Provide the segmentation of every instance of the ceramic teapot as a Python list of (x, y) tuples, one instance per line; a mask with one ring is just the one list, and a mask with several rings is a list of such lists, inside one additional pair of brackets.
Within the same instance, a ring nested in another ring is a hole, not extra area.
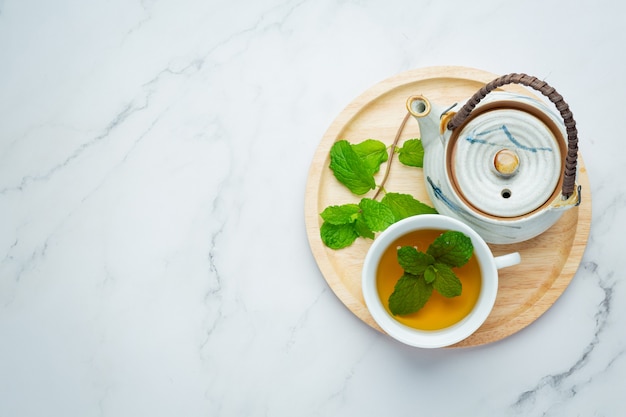
[[(581, 197), (580, 187), (575, 184), (578, 147), (576, 124), (568, 105), (558, 93), (545, 82), (525, 74), (510, 74), (498, 78), (487, 84), (472, 96), (458, 112), (454, 112), (456, 105), (447, 108), (430, 102), (425, 96), (412, 96), (407, 99), (407, 109), (417, 119), (424, 148), (424, 176), (427, 190), (433, 204), (440, 214), (456, 218), (471, 226), (488, 243), (515, 243), (530, 239), (544, 232), (560, 218), (564, 211), (579, 204)], [(520, 84), (531, 87), (546, 96), (560, 113), (556, 115), (547, 102), (523, 95), (493, 90), (510, 83)]]

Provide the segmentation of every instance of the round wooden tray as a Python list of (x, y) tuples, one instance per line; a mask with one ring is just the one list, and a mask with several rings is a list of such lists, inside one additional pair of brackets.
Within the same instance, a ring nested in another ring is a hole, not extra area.
[[(371, 316), (364, 302), (361, 290), (361, 278), (362, 262), (373, 240), (360, 238), (350, 247), (339, 250), (329, 249), (322, 243), (319, 232), (322, 221), (319, 215), (326, 206), (357, 202), (363, 197), (371, 197), (373, 193), (362, 196), (355, 196), (335, 179), (329, 167), (329, 151), (335, 141), (345, 139), (352, 143), (357, 143), (369, 138), (377, 139), (390, 146), (407, 112), (404, 104), (410, 95), (421, 94), (442, 105), (461, 104), (487, 82), (496, 79), (497, 75), (480, 70), (461, 67), (430, 67), (405, 72), (383, 81), (369, 89), (347, 106), (328, 128), (314, 156), (308, 178), (305, 201), (305, 222), (311, 250), (322, 273), (328, 284), (341, 301), (357, 316), (368, 325), (382, 332)], [(580, 206), (567, 211), (555, 225), (538, 237), (518, 244), (490, 245), (495, 256), (516, 251), (520, 252), (523, 261), (519, 265), (501, 270), (498, 295), (493, 311), (484, 324), (471, 336), (454, 347), (475, 346), (500, 340), (519, 331), (534, 321), (552, 305), (567, 287), (577, 270), (587, 243), (591, 220), (591, 199), (589, 182), (583, 160), (579, 155), (577, 183), (582, 186), (582, 201)], [(404, 167), (395, 157), (385, 187), (387, 191), (409, 193), (421, 201), (432, 205), (426, 192), (421, 168)], [(416, 120), (410, 119), (400, 137), (400, 147), (404, 140), (419, 137), (419, 129)], [(529, 95), (534, 95), (524, 87), (513, 85), (502, 89)], [(380, 184), (383, 168), (376, 181)]]

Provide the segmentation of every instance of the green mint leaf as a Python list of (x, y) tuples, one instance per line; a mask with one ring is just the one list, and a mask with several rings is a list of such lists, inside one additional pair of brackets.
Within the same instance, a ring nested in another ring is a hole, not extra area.
[(442, 263), (437, 263), (431, 266), (435, 275), (435, 278), (432, 282), (435, 289), (442, 295), (449, 298), (459, 296), (462, 291), (462, 283), (449, 266)]
[(369, 198), (363, 198), (359, 204), (362, 211), (362, 216), (369, 229), (375, 232), (384, 230), (396, 221), (392, 211), (386, 206), (380, 202)]
[(428, 248), (427, 253), (433, 257), (439, 263), (444, 263), (452, 267), (459, 267), (465, 265), (470, 258), (473, 252), (473, 246), (470, 238), (461, 232), (455, 231), (446, 231), (439, 236)]
[(387, 193), (381, 201), (385, 205), (390, 208), (394, 215), (396, 221), (398, 221), (411, 216), (422, 214), (436, 214), (437, 212), (435, 209), (419, 201), (409, 194), (393, 193)]
[(340, 249), (351, 245), (356, 239), (358, 235), (353, 224), (335, 225), (324, 221), (320, 229), (320, 235), (323, 242), (326, 246), (332, 249)]
[(352, 145), (352, 147), (355, 152), (367, 167), (370, 173), (374, 174), (378, 172), (382, 163), (388, 161), (388, 154), (386, 146), (384, 143), (373, 139), (368, 139), (360, 143)]
[(366, 238), (372, 239), (376, 238), (374, 233), (365, 222), (362, 215), (359, 215), (356, 220), (354, 224), (355, 230), (358, 234), (360, 236)]
[(433, 287), (425, 282), (423, 275), (414, 275), (406, 273), (398, 280), (394, 288), (394, 291), (389, 298), (389, 306), (390, 310), (393, 315), (402, 315), (414, 313), (422, 308), (426, 304), (432, 293)]
[(359, 195), (365, 194), (376, 186), (371, 170), (368, 166), (357, 154), (347, 140), (340, 140), (331, 147), (330, 154), (330, 168), (337, 180), (348, 188), (353, 193)]
[(324, 209), (324, 210), (320, 215), (325, 222), (336, 225), (347, 224), (351, 223), (355, 221), (360, 211), (360, 207), (356, 204), (346, 204), (340, 205), (330, 206)]
[(433, 265), (429, 265), (425, 270), (424, 273), (424, 277), (426, 282), (430, 284), (431, 283), (435, 280), (437, 276), (435, 267)]
[(405, 165), (415, 167), (423, 167), (424, 150), (421, 139), (409, 139), (404, 142), (402, 147), (397, 149), (399, 161)]
[(405, 272), (416, 275), (419, 275), (424, 273), (428, 266), (434, 263), (434, 258), (428, 254), (418, 251), (415, 247), (407, 246), (403, 246), (397, 250), (397, 254), (398, 262)]
[(451, 267), (461, 266), (467, 263), (473, 252), (473, 246), (470, 238), (461, 232), (453, 231), (446, 231), (436, 238), (425, 253), (418, 251), (416, 247), (404, 246), (397, 250), (398, 264), (404, 269), (404, 274), (396, 284), (394, 291), (389, 298), (389, 309), (395, 315), (404, 315), (417, 311), (424, 306), (432, 294), (433, 288), (444, 297), (456, 297), (462, 293), (462, 284)]

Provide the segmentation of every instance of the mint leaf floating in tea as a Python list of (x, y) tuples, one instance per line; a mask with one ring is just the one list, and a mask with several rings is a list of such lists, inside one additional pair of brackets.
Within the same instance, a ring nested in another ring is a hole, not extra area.
[(389, 309), (393, 315), (404, 315), (417, 312), (426, 304), (434, 289), (443, 296), (449, 298), (461, 295), (462, 289), (462, 283), (453, 271), (453, 267), (460, 267), (466, 264), (473, 254), (473, 246), (470, 238), (461, 232), (453, 231), (446, 231), (436, 238), (425, 253), (412, 246), (402, 246), (397, 251), (398, 262), (405, 272), (396, 284), (393, 292), (389, 298)]
[(428, 273), (428, 275), (433, 275), (431, 281), (435, 290), (445, 297), (449, 298), (461, 295), (462, 289), (462, 284), (449, 265), (441, 263), (436, 263), (436, 264), (429, 266), (427, 271), (433, 271)]
[(405, 246), (398, 249), (397, 254), (398, 262), (405, 272), (416, 275), (423, 274), (428, 267), (434, 263), (434, 259), (430, 255), (418, 251), (415, 247)]
[(395, 218), (395, 222), (411, 216), (422, 214), (437, 214), (437, 211), (433, 208), (421, 202), (408, 194), (394, 193), (390, 192), (385, 195), (381, 201), (382, 203), (391, 209)]
[(420, 139), (410, 139), (405, 141), (402, 147), (395, 150), (399, 153), (398, 158), (401, 163), (408, 166), (417, 167), (423, 167), (424, 150), (422, 142)]
[(427, 253), (434, 257), (436, 261), (447, 264), (453, 267), (459, 267), (465, 265), (469, 260), (473, 252), (473, 246), (470, 238), (461, 232), (455, 231), (446, 231), (439, 236), (428, 248)]
[(433, 286), (425, 282), (423, 275), (414, 275), (409, 273), (405, 273), (396, 284), (394, 290), (389, 299), (389, 305), (390, 309), (394, 315), (403, 315), (410, 314), (419, 310), (424, 306), (432, 294)]

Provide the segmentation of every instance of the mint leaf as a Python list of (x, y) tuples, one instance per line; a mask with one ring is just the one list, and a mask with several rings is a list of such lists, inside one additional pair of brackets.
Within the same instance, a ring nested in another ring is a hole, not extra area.
[(337, 180), (347, 187), (353, 194), (361, 195), (376, 187), (371, 169), (357, 154), (347, 140), (340, 140), (331, 147), (330, 154), (330, 168)]
[(365, 222), (362, 215), (359, 215), (356, 220), (354, 224), (355, 230), (358, 234), (360, 236), (366, 238), (372, 239), (376, 238), (374, 233)]
[(414, 247), (408, 246), (403, 246), (397, 250), (397, 254), (398, 262), (405, 272), (416, 275), (423, 274), (427, 267), (433, 263), (434, 263), (434, 258), (426, 253), (420, 252)]
[(422, 214), (436, 214), (437, 212), (435, 209), (419, 201), (409, 194), (393, 193), (387, 193), (381, 201), (385, 205), (390, 208), (394, 215), (396, 221), (398, 221), (411, 216)]
[(462, 291), (462, 283), (449, 266), (442, 263), (436, 263), (435, 265), (431, 266), (436, 277), (432, 282), (435, 289), (442, 295), (449, 298), (459, 296)]
[(437, 278), (437, 275), (435, 267), (433, 265), (429, 265), (424, 271), (424, 277), (426, 282), (430, 284)]
[(320, 235), (322, 240), (325, 245), (332, 249), (340, 249), (351, 245), (356, 239), (358, 235), (353, 224), (335, 225), (324, 221), (320, 229)]
[(368, 139), (360, 143), (352, 145), (352, 148), (367, 167), (370, 173), (374, 174), (378, 172), (382, 163), (388, 160), (387, 146), (384, 143), (373, 139)]
[(398, 160), (405, 165), (415, 167), (423, 167), (424, 150), (423, 145), (420, 139), (410, 139), (405, 141), (402, 147), (397, 149), (397, 152), (399, 153)]
[(446, 231), (439, 236), (428, 248), (427, 253), (433, 257), (439, 263), (444, 263), (452, 267), (459, 267), (465, 265), (470, 258), (473, 252), (473, 246), (470, 238), (461, 232), (455, 231)]
[(403, 246), (397, 250), (397, 257), (399, 265), (403, 268), (404, 273), (394, 287), (394, 291), (389, 298), (389, 307), (392, 314), (397, 315), (409, 314), (417, 311), (424, 306), (432, 294), (433, 289), (445, 297), (455, 297), (462, 294), (462, 283), (451, 268), (466, 264), (473, 252), (473, 246), (470, 238), (461, 232), (453, 231), (446, 231), (441, 234), (429, 247), (425, 253), (419, 251), (413, 246)]
[(338, 225), (351, 223), (355, 221), (360, 211), (360, 207), (356, 204), (343, 204), (345, 205), (328, 206), (320, 215), (323, 220), (331, 224)]
[(395, 219), (392, 210), (380, 202), (369, 198), (363, 198), (359, 204), (362, 211), (362, 216), (364, 221), (371, 230), (375, 232), (384, 230), (389, 226), (394, 223)]
[(394, 291), (389, 298), (389, 306), (390, 310), (393, 315), (402, 315), (414, 313), (422, 308), (426, 304), (432, 293), (433, 287), (426, 283), (422, 275), (416, 275), (405, 273), (398, 281), (394, 287)]

